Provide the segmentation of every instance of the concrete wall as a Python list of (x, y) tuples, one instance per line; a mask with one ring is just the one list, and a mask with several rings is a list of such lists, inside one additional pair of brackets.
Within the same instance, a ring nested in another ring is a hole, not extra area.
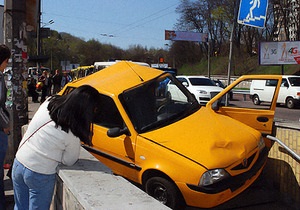
[(94, 210), (105, 209), (122, 210), (126, 209), (137, 210), (143, 209), (144, 210), (165, 210), (169, 208), (159, 202), (145, 193), (145, 192), (133, 185), (123, 178), (112, 174), (111, 170), (96, 159), (89, 153), (85, 150), (81, 149), (80, 159), (75, 165), (68, 167), (60, 165), (57, 174), (57, 182), (54, 196), (50, 210), (63, 210), (61, 209), (70, 210)]
[[(297, 160), (292, 156), (281, 146), (276, 142), (271, 149), (269, 155), (269, 160), (272, 166), (271, 168), (272, 172), (274, 181), (273, 185), (279, 190), (284, 197), (288, 202), (296, 202), (300, 204), (300, 164), (299, 160)], [(277, 125), (277, 133), (276, 138), (280, 139), (282, 142), (299, 155), (300, 155), (300, 130), (297, 128), (291, 128), (290, 126), (282, 125)]]

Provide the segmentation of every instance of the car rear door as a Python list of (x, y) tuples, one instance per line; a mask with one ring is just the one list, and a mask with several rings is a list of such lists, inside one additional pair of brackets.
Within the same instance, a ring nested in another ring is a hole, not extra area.
[[(274, 118), (277, 100), (281, 82), (282, 78), (278, 75), (247, 75), (241, 77), (236, 80), (215, 97), (207, 103), (206, 107), (210, 108), (220, 114), (228, 116), (246, 124), (259, 131), (265, 136), (274, 134)], [(258, 106), (253, 104), (250, 98), (250, 87), (253, 80), (261, 80), (264, 79), (276, 80), (276, 87), (273, 94), (272, 101)], [(229, 101), (229, 95), (227, 99), (225, 103), (221, 102), (222, 98), (230, 91), (234, 92), (233, 93), (233, 99)]]

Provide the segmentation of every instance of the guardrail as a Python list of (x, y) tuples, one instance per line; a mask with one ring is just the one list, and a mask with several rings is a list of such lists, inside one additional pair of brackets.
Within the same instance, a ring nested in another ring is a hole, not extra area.
[(300, 161), (300, 155), (299, 155), (291, 149), (285, 144), (280, 140), (278, 138), (268, 135), (267, 134), (267, 138), (278, 143), (279, 144), (286, 150), (294, 157), (298, 160), (296, 161)]
[(245, 101), (247, 100), (247, 96), (250, 95), (250, 91), (248, 90), (234, 90), (233, 88), (232, 93), (235, 94), (239, 94), (243, 95), (244, 102)]

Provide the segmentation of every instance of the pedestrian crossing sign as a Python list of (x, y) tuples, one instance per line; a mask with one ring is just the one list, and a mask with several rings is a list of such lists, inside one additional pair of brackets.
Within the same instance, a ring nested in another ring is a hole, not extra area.
[(240, 0), (240, 5), (237, 22), (240, 24), (246, 25), (254, 27), (261, 27), (261, 28), (265, 26), (266, 14), (267, 12), (268, 0)]

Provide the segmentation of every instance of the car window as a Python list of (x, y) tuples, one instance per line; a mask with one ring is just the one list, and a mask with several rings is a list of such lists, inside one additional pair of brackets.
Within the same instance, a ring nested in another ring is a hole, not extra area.
[(269, 86), (276, 87), (277, 83), (277, 80), (266, 80), (266, 86)]
[(189, 78), (190, 81), (193, 86), (215, 86), (214, 82), (211, 80), (207, 78)]
[(288, 84), (287, 79), (283, 78), (282, 80), (281, 87), (284, 87)]
[[(198, 109), (199, 105), (197, 101), (183, 85), (172, 77), (163, 76), (146, 83), (144, 83), (139, 86), (123, 92), (120, 96), (120, 99), (137, 132), (141, 133), (168, 125), (176, 121), (185, 117)], [(160, 86), (166, 79), (171, 81), (165, 86)]]
[(300, 77), (289, 77), (289, 79), (291, 86), (300, 86)]
[(245, 80), (235, 86), (227, 95), (227, 101), (226, 106), (231, 107), (239, 108), (258, 109), (263, 109), (267, 110), (271, 108), (271, 102), (273, 98), (276, 89), (276, 85), (278, 81), (273, 79), (271, 80)]
[[(123, 128), (125, 124), (113, 100), (113, 99), (108, 96), (101, 94), (100, 96), (99, 105), (96, 109), (96, 114), (94, 119), (93, 122), (98, 125), (108, 128), (112, 128), (116, 127)], [(63, 95), (69, 94), (69, 93), (75, 89), (74, 87), (68, 86), (64, 92)]]
[(96, 115), (94, 121), (95, 124), (108, 128), (112, 128), (116, 127), (123, 128), (124, 126), (124, 122), (112, 98), (109, 97), (101, 94), (100, 98), (100, 102), (99, 107), (97, 110)]

